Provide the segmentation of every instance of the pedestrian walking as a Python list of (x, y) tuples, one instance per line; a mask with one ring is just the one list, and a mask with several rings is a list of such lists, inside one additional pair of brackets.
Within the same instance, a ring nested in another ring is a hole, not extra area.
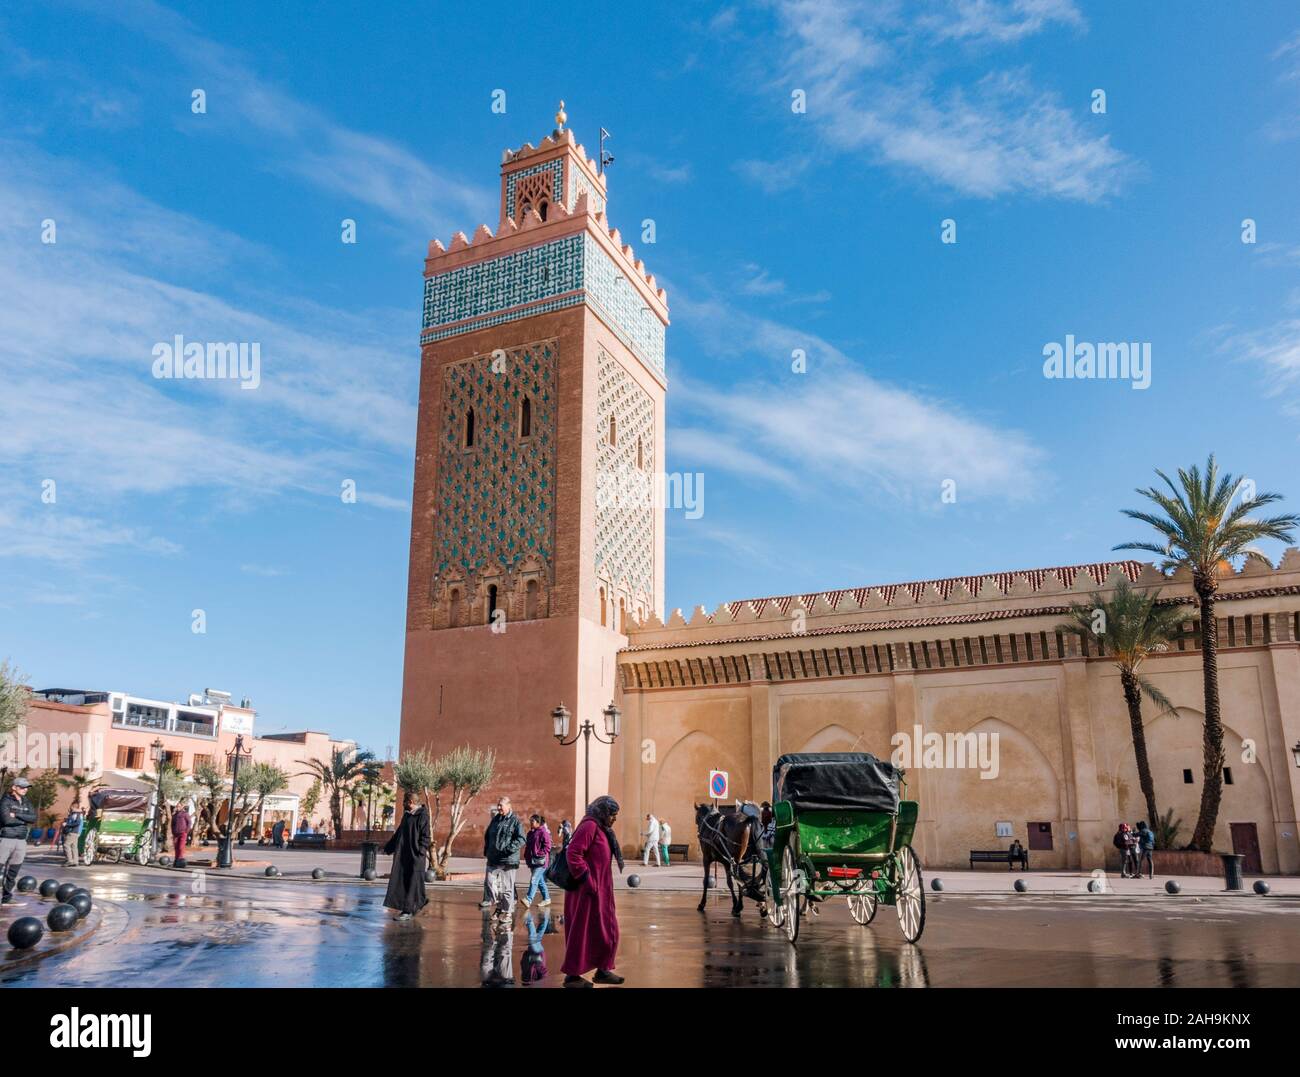
[(26, 842), (29, 829), (36, 820), (36, 810), (26, 799), (30, 781), (24, 777), (16, 777), (13, 782), (11, 788), (0, 800), (0, 865), (3, 869), (3, 905), (14, 901), (13, 893), (19, 869), (25, 860)]
[(1155, 848), (1155, 832), (1148, 827), (1145, 821), (1139, 821), (1137, 825), (1137, 842), (1138, 850), (1137, 877), (1141, 877), (1142, 865), (1146, 864), (1148, 880), (1154, 878), (1154, 864), (1153, 855)]
[(550, 862), (550, 855), (553, 844), (551, 835), (543, 817), (539, 814), (532, 814), (529, 820), (529, 826), (524, 849), (525, 861), (531, 872), (530, 885), (526, 895), (525, 908), (531, 907), (535, 895), (540, 892), (542, 907), (550, 906), (551, 902), (545, 874)]
[(76, 799), (71, 806), (62, 826), (62, 842), (67, 866), (75, 867), (79, 866), (79, 844), (80, 836), (84, 826), (85, 817), (80, 801)]
[(286, 825), (284, 820), (276, 820), (271, 829), (271, 840), (274, 848), (284, 848), (284, 834)]
[(643, 865), (648, 867), (651, 853), (653, 852), (656, 866), (662, 866), (659, 847), (661, 834), (661, 827), (658, 819), (651, 813), (646, 813), (646, 823)]
[(509, 797), (503, 795), (497, 802), (497, 812), (486, 832), (484, 849), (487, 862), (488, 886), (491, 904), (497, 915), (507, 917), (512, 913), (516, 898), (515, 886), (521, 851), (525, 842), (525, 833), (518, 816), (513, 813)]
[[(621, 850), (612, 828), (619, 810), (618, 802), (608, 795), (593, 800), (565, 852), (570, 872), (578, 887), (565, 893), (565, 933), (564, 986), (579, 988), (602, 984), (621, 984), (625, 979), (614, 972), (619, 933), (613, 888), (612, 865), (616, 859), (621, 873), (625, 866)], [(594, 980), (587, 980), (584, 975), (594, 969)]]
[(671, 843), (671, 828), (669, 822), (665, 819), (660, 820), (660, 848), (663, 866), (669, 866), (669, 851)]
[(172, 814), (171, 829), (174, 846), (174, 865), (179, 868), (186, 867), (186, 848), (192, 825), (192, 821), (189, 813), (183, 805)]
[(562, 820), (559, 833), (561, 842), (561, 850), (566, 849), (571, 840), (573, 833), (573, 826), (570, 820), (566, 818)]
[(390, 878), (384, 902), (385, 907), (398, 911), (397, 920), (408, 920), (427, 904), (424, 873), (432, 840), (429, 816), (426, 807), (418, 802), (414, 793), (408, 789), (403, 795), (403, 816), (393, 835), (384, 846), (384, 853), (393, 857)]
[[(490, 908), (493, 903), (492, 892), (490, 884), (490, 862), (485, 862), (482, 898), (480, 902), (480, 908)], [(490, 810), (489, 829), (498, 814), (498, 807), (494, 804)]]

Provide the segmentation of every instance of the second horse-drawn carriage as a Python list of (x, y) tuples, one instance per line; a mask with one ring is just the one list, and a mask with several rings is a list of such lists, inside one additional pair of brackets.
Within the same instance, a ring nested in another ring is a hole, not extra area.
[(127, 858), (147, 866), (155, 852), (153, 829), (157, 795), (149, 791), (104, 788), (95, 790), (89, 794), (90, 810), (80, 837), (80, 854), (86, 864), (108, 861), (117, 863)]

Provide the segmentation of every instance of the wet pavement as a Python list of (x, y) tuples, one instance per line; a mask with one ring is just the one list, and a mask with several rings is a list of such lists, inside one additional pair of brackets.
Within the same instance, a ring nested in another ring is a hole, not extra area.
[[(712, 897), (707, 914), (697, 913), (695, 893), (640, 890), (617, 895), (622, 934), (618, 970), (633, 987), (918, 986), (1300, 986), (1300, 897), (957, 894), (927, 894), (927, 926), (918, 946), (904, 942), (893, 909), (882, 908), (871, 927), (855, 925), (844, 902), (826, 903), (819, 916), (806, 918), (797, 948), (758, 917), (752, 905), (735, 921), (725, 897)], [(400, 986), (561, 985), (563, 897), (548, 909), (517, 913), (512, 928), (499, 929), (478, 908), (479, 887), (430, 887), (430, 905), (414, 920), (396, 923), (382, 906), (385, 886), (334, 879), (319, 882), (202, 876), (206, 892), (193, 893), (195, 875), (136, 867), (102, 866), (75, 871), (76, 882), (90, 887), (105, 914), (101, 925), (78, 947), (18, 966), (0, 964), (0, 983), (9, 986)], [(38, 915), (49, 905), (26, 895)]]

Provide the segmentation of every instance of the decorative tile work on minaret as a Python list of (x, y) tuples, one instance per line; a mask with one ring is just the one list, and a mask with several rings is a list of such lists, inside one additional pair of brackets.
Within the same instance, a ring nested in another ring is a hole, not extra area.
[[(635, 610), (637, 603), (654, 606), (654, 477), (656, 473), (655, 418), (652, 399), (615, 359), (601, 348), (598, 372), (598, 425), (595, 434), (598, 440), (596, 539), (596, 574), (609, 582), (615, 595), (622, 593), (629, 601), (629, 608)], [(614, 419), (612, 444), (610, 418)]]
[[(440, 466), (434, 563), (434, 597), (449, 580), (461, 580), (473, 586), (484, 574), (509, 580), (523, 564), (539, 564), (548, 585), (553, 582), (557, 341), (547, 339), (505, 351), (476, 356), (444, 367), (440, 432)], [(527, 435), (522, 418), (525, 397), (528, 401)], [(472, 444), (467, 445), (472, 414)]]

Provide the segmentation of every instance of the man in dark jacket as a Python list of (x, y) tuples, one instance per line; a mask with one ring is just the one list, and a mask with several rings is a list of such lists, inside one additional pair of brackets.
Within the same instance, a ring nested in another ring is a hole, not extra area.
[(520, 852), (526, 840), (522, 823), (512, 810), (510, 798), (502, 795), (497, 804), (497, 812), (486, 830), (484, 850), (487, 863), (488, 884), (496, 914), (507, 917), (512, 913), (516, 897), (515, 882), (520, 860)]
[(25, 859), (26, 840), (29, 828), (36, 822), (36, 810), (25, 799), (30, 782), (24, 776), (13, 780), (11, 790), (0, 799), (0, 866), (3, 870), (3, 904), (14, 902), (13, 893), (19, 870)]

